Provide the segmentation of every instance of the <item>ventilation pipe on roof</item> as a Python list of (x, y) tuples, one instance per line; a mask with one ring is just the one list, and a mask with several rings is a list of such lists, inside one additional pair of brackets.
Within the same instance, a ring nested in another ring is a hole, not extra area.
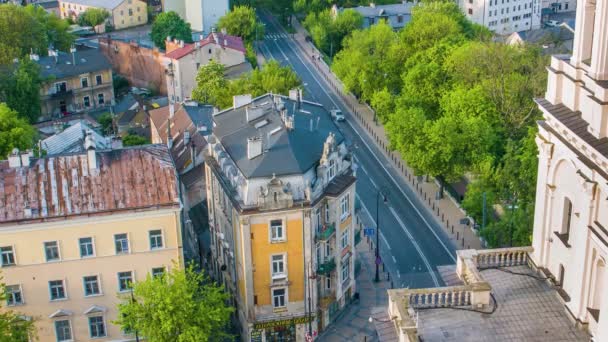
[(22, 166), (19, 150), (18, 148), (14, 148), (11, 153), (8, 157), (9, 165), (9, 167), (13, 168), (17, 168)]
[(169, 118), (167, 121), (167, 145), (168, 149), (171, 149), (173, 145), (173, 139), (171, 133), (171, 121)]
[(73, 44), (70, 49), (70, 53), (72, 54), (72, 59), (73, 65), (76, 65), (76, 51), (77, 51), (75, 47), (74, 46)]
[(20, 155), (21, 162), (22, 166), (27, 167), (29, 167), (31, 158), (33, 156), (33, 152), (28, 150), (29, 151), (22, 152)]
[(221, 31), (221, 32), (223, 35), (227, 35), (227, 31), (226, 28), (222, 28)]
[(258, 136), (259, 137), (254, 137), (248, 138), (247, 143), (247, 155), (249, 160), (261, 155), (263, 153), (262, 138)]
[(86, 134), (85, 140), (84, 147), (87, 152), (87, 156), (89, 169), (97, 169), (96, 150), (96, 145), (95, 140), (93, 136), (93, 132), (89, 129)]
[(173, 101), (170, 101), (169, 108), (169, 119), (173, 119), (175, 114), (175, 106)]

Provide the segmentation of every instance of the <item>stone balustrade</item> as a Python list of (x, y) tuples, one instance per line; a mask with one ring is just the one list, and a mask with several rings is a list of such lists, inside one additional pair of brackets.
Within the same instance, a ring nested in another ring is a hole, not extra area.
[(533, 247), (529, 246), (524, 247), (518, 247), (482, 250), (477, 251), (476, 255), (474, 258), (477, 268), (502, 267), (526, 265), (528, 261), (528, 255), (533, 251)]
[(431, 288), (423, 289), (415, 289), (409, 290), (404, 294), (405, 298), (405, 303), (408, 307), (417, 308), (445, 307), (464, 306), (469, 306), (471, 303), (472, 294), (470, 286), (454, 286), (450, 287)]

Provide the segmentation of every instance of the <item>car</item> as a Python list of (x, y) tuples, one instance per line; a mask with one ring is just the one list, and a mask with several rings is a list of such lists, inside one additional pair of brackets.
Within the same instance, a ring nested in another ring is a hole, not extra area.
[(334, 120), (338, 122), (340, 122), (345, 121), (345, 117), (341, 110), (339, 109), (335, 109), (331, 110), (331, 115)]
[(546, 22), (545, 21), (545, 25), (548, 27), (556, 27), (560, 25), (560, 22), (556, 20), (550, 20)]

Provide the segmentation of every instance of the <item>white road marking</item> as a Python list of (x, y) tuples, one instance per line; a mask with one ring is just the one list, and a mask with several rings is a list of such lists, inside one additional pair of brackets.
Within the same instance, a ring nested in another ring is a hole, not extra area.
[(397, 263), (397, 261), (394, 255), (393, 254), (392, 258), (395, 264)]
[[(450, 250), (439, 237), (431, 226), (421, 213), (398, 183), (379, 159), (374, 153), (372, 149), (356, 128), (350, 123), (350, 120), (346, 120), (346, 121), (358, 136), (368, 149), (371, 155), (375, 158), (379, 165), (383, 168), (386, 173), (420, 217), (425, 223), (437, 240), (448, 254), (453, 261), (456, 262), (456, 258), (455, 257)], [(296, 52), (292, 48), (288, 43), (287, 46), (293, 52), (303, 65), (309, 72), (312, 78), (316, 81), (319, 86), (329, 94), (331, 90), (327, 92), (327, 89), (317, 78), (308, 66)], [(332, 96), (328, 96), (330, 100), (336, 108), (340, 108), (334, 100)], [(284, 54), (283, 50), (279, 47), (282, 53)]]
[(380, 188), (377, 185), (370, 176), (362, 165), (360, 164), (359, 166), (363, 172), (367, 175), (369, 180), (372, 184), (375, 189), (377, 190)]
[(397, 277), (400, 278), (401, 276), (399, 270), (397, 270)]
[[(364, 203), (360, 198), (359, 195), (356, 194), (356, 198), (359, 199), (360, 202), (363, 208), (370, 219), (375, 225), (377, 230), (377, 224), (375, 221), (375, 220), (367, 208)], [(383, 233), (381, 231), (380, 233), (380, 238), (381, 238), (390, 252), (391, 248)]]
[(410, 232), (402, 221), (397, 214), (393, 207), (389, 207), (389, 209), (408, 237), (420, 255), (428, 271), (431, 276), (436, 287), (440, 286), (439, 282), (428, 260), (422, 251), (419, 245), (413, 237)]
[(286, 61), (289, 61), (289, 59), (283, 50), (279, 45), (276, 40), (275, 38), (274, 42), (275, 44), (278, 48)]

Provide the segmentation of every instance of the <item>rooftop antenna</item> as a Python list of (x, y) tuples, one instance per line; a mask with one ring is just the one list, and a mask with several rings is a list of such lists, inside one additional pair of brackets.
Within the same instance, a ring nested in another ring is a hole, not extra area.
[(76, 49), (74, 45), (71, 45), (70, 52), (72, 55), (73, 66), (74, 65), (76, 65), (76, 58), (75, 53), (76, 55)]

